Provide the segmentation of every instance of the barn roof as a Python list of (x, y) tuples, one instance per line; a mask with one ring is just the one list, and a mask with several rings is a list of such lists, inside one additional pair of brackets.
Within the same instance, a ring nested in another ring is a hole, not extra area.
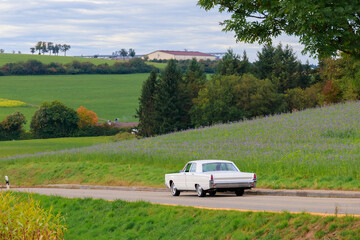
[(189, 56), (207, 56), (211, 57), (210, 56), (214, 57), (214, 55), (206, 54), (208, 53), (203, 53), (196, 51), (172, 51), (164, 50), (160, 50), (157, 52), (162, 52), (174, 55)]

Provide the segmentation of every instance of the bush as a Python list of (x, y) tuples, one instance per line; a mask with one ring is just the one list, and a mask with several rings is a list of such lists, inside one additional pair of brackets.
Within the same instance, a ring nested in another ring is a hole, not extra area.
[(41, 105), (39, 110), (36, 111), (32, 119), (30, 127), (35, 136), (39, 138), (46, 138), (67, 137), (72, 136), (78, 131), (78, 126), (79, 118), (76, 111), (66, 106), (62, 103), (58, 101), (54, 101), (50, 103), (45, 102)]
[(77, 109), (77, 113), (79, 118), (78, 126), (81, 128), (82, 128), (86, 126), (93, 126), (97, 125), (98, 122), (98, 118), (96, 114), (92, 111), (90, 111), (86, 108), (82, 106), (81, 106)]
[(121, 128), (119, 128), (106, 124), (108, 123), (102, 123), (104, 124), (93, 126), (94, 125), (85, 126), (79, 129), (74, 135), (74, 136), (79, 137), (101, 136), (111, 136), (115, 135), (120, 132), (124, 132), (125, 131)]
[(34, 201), (35, 200), (31, 196), (26, 199), (22, 199), (14, 196), (13, 192), (0, 192), (0, 239), (63, 239), (64, 232), (68, 229), (63, 225), (62, 226), (63, 219), (60, 214), (54, 215), (51, 211), (47, 211), (40, 208), (39, 203)]
[(23, 114), (19, 112), (16, 112), (12, 114), (7, 116), (4, 121), (3, 120), (0, 124), (0, 140), (18, 140), (24, 132), (23, 126), (26, 122), (26, 118), (25, 118), (24, 114)]

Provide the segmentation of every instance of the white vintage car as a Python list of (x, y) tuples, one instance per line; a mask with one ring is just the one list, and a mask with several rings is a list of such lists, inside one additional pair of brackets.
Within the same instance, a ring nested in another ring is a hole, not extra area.
[(255, 173), (248, 173), (240, 171), (233, 162), (222, 160), (199, 160), (188, 162), (180, 173), (165, 174), (165, 186), (170, 189), (173, 196), (179, 196), (181, 191), (196, 191), (199, 197), (204, 197), (208, 192), (210, 196), (214, 196), (216, 192), (233, 191), (238, 196), (242, 196), (245, 189), (250, 189), (256, 186), (257, 180)]

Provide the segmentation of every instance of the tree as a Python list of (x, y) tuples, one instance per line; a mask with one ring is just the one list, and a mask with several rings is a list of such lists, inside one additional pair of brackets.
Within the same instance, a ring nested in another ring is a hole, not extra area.
[(61, 44), (55, 44), (52, 50), (54, 54), (58, 55), (58, 54), (62, 47)]
[(154, 126), (155, 108), (155, 98), (157, 91), (158, 82), (157, 78), (157, 74), (155, 70), (152, 70), (147, 80), (143, 83), (141, 93), (139, 100), (139, 108), (137, 109), (137, 113), (136, 117), (139, 118), (138, 133), (140, 136), (149, 137), (154, 135), (154, 130), (155, 124)]
[(128, 52), (128, 55), (133, 58), (135, 55), (136, 54), (134, 49), (130, 48)]
[(46, 42), (42, 42), (41, 49), (41, 51), (43, 55), (47, 52), (48, 52), (47, 43)]
[(173, 60), (169, 60), (168, 64), (161, 76), (159, 82), (157, 93), (155, 100), (155, 109), (154, 134), (162, 134), (187, 128), (187, 124), (181, 121), (184, 114), (183, 98), (183, 94), (181, 91), (180, 86), (182, 82), (182, 75), (181, 71), (177, 68), (175, 60), (171, 59)]
[(30, 49), (32, 54), (36, 53), (35, 52), (35, 48), (33, 47), (31, 48)]
[(360, 2), (356, 0), (349, 0), (339, 1), (335, 0), (321, 1), (306, 0), (298, 1), (264, 0), (240, 0), (234, 1), (212, 0), (199, 0), (197, 4), (206, 10), (219, 8), (219, 12), (228, 12), (232, 14), (230, 18), (221, 23), (224, 27), (223, 31), (234, 31), (237, 40), (252, 43), (254, 42), (271, 44), (273, 37), (276, 37), (283, 33), (298, 36), (301, 43), (305, 45), (304, 52), (308, 52), (312, 55), (323, 57), (324, 56), (336, 55), (338, 50), (354, 56), (360, 56), (360, 49), (358, 45), (360, 38), (360, 17), (359, 12), (360, 6)]
[(42, 46), (42, 41), (39, 41), (35, 46), (35, 50), (38, 51), (40, 52), (38, 54), (40, 55), (41, 54)]
[(71, 46), (66, 44), (64, 44), (62, 45), (60, 50), (63, 52), (64, 52), (64, 56), (66, 56), (66, 52), (71, 48)]
[(238, 75), (239, 69), (241, 65), (240, 57), (239, 55), (234, 53), (232, 49), (228, 49), (222, 60), (219, 64), (217, 69), (217, 73), (221, 75)]
[(66, 106), (62, 103), (58, 101), (54, 101), (49, 103), (45, 102), (41, 104), (40, 108), (35, 113), (31, 121), (30, 128), (36, 137), (41, 138), (46, 138), (65, 137), (72, 136), (78, 130), (78, 126), (79, 118), (76, 111)]
[(124, 59), (128, 54), (127, 50), (123, 48), (123, 49), (120, 50), (120, 57), (121, 55)]
[(47, 50), (51, 56), (52, 50), (53, 52), (54, 44), (52, 42), (48, 42), (47, 45)]
[(16, 112), (12, 114), (7, 116), (4, 121), (3, 120), (0, 124), (0, 140), (15, 140), (20, 139), (22, 133), (24, 133), (24, 129), (23, 126), (26, 122), (26, 118), (25, 118), (24, 114), (23, 114), (19, 112)]
[(98, 122), (98, 119), (97, 114), (92, 111), (90, 111), (86, 108), (82, 106), (80, 106), (77, 110), (77, 115), (78, 113), (79, 120), (78, 124), (79, 128), (81, 128), (89, 126), (96, 126)]

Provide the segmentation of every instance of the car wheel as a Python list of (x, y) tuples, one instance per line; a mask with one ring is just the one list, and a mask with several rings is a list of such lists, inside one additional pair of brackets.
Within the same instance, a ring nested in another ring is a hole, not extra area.
[(244, 189), (237, 189), (235, 192), (236, 196), (243, 196), (244, 192)]
[(206, 191), (204, 191), (200, 185), (196, 185), (197, 196), (198, 195), (200, 197), (204, 197), (206, 195)]
[(179, 196), (180, 195), (180, 191), (178, 190), (177, 189), (173, 181), (171, 184), (170, 190), (171, 188), (171, 194), (174, 196)]
[(209, 194), (211, 196), (215, 196), (216, 195), (216, 191), (210, 191)]

